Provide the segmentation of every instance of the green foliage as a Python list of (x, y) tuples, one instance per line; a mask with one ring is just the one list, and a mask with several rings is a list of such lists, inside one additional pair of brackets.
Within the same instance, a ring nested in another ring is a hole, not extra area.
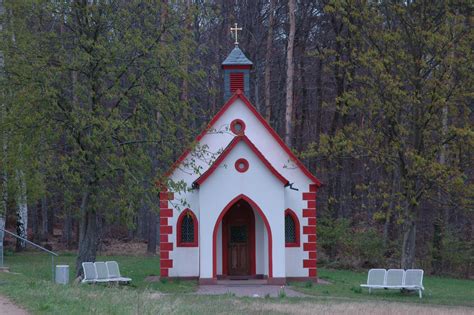
[[(324, 12), (337, 28), (335, 49), (326, 49), (324, 57), (329, 58), (337, 86), (334, 102), (324, 104), (325, 109), (334, 111), (332, 124), (310, 145), (302, 156), (323, 163), (323, 173), (327, 176), (328, 204), (324, 216), (335, 218), (331, 223), (326, 217), (319, 231), (319, 241), (332, 257), (336, 257), (340, 247), (350, 252), (354, 243), (359, 257), (366, 257), (375, 264), (382, 256), (378, 249), (382, 235), (383, 223), (391, 226), (395, 223), (398, 234), (406, 237), (398, 237), (403, 267), (412, 264), (415, 257), (415, 233), (409, 234), (410, 227), (424, 220), (421, 216), (423, 207), (444, 213), (454, 208), (468, 222), (472, 205), (472, 156), (474, 142), (472, 124), (472, 87), (474, 83), (472, 42), (474, 34), (470, 29), (471, 22), (467, 5), (441, 2), (377, 2), (365, 3), (338, 1), (330, 1), (324, 5)], [(343, 187), (349, 170), (356, 168), (355, 176), (361, 176), (363, 183), (354, 187)], [(360, 222), (359, 213), (368, 213), (371, 218)], [(353, 216), (346, 221), (341, 221), (346, 211)], [(363, 226), (358, 230), (349, 227), (354, 225)], [(464, 233), (470, 229), (467, 225)]]
[(366, 228), (364, 229), (352, 227), (349, 220), (345, 219), (338, 219), (334, 220), (329, 218), (322, 218), (318, 224), (318, 244), (325, 254), (329, 255), (332, 265), (342, 267), (360, 267), (367, 264), (371, 266), (377, 266), (383, 263), (384, 259), (384, 253), (386, 249), (381, 238), (379, 233), (373, 228)]
[(5, 73), (0, 82), (2, 93), (0, 103), (5, 104), (8, 114), (0, 132), (8, 134), (8, 154), (9, 172), (21, 167), (27, 174), (29, 196), (34, 201), (45, 194), (48, 184), (64, 195), (64, 207), (80, 219), (84, 218), (85, 213), (97, 214), (107, 220), (132, 225), (138, 209), (145, 208), (158, 212), (157, 189), (155, 185), (177, 154), (188, 144), (194, 131), (188, 128), (194, 118), (190, 109), (195, 101), (190, 97), (183, 99), (181, 86), (193, 86), (203, 74), (189, 69), (185, 65), (195, 45), (190, 32), (181, 26), (183, 8), (179, 5), (167, 5), (158, 1), (79, 2), (35, 1), (6, 1), (0, 44), (0, 50), (5, 54)]
[(470, 265), (474, 259), (474, 241), (471, 239), (464, 239), (467, 237), (458, 232), (448, 229), (445, 236), (442, 239), (441, 261), (443, 262), (443, 268), (446, 270), (452, 270), (454, 274), (459, 274), (464, 276), (468, 276), (470, 271), (471, 266)]

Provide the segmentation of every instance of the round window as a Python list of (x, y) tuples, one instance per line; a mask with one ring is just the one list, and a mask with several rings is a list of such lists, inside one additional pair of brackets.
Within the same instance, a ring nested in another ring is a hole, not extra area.
[(245, 128), (245, 124), (242, 120), (238, 119), (236, 119), (232, 121), (230, 125), (230, 128), (233, 133), (237, 135), (241, 135), (244, 134)]
[(237, 171), (242, 173), (247, 171), (249, 167), (249, 164), (247, 160), (242, 158), (239, 158), (235, 163), (235, 167)]

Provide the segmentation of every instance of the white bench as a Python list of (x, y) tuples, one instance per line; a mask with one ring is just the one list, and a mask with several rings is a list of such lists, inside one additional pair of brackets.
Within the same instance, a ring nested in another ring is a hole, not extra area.
[(115, 261), (108, 261), (105, 263), (108, 271), (108, 275), (109, 279), (113, 281), (124, 282), (131, 282), (132, 279), (127, 277), (123, 277), (121, 276), (118, 263)]
[(84, 277), (81, 283), (101, 283), (108, 282), (108, 280), (106, 279), (99, 279), (97, 272), (96, 265), (92, 262), (83, 262), (82, 264), (84, 275)]
[(413, 290), (418, 291), (420, 299), (422, 297), (422, 292), (424, 289), (422, 281), (423, 281), (423, 270), (419, 269), (410, 269), (406, 270), (400, 269), (391, 269), (387, 270), (383, 269), (370, 269), (368, 275), (367, 284), (362, 284), (359, 286), (369, 288), (369, 295), (372, 289), (398, 289)]
[(105, 262), (83, 262), (82, 265), (84, 273), (84, 279), (80, 282), (85, 283), (99, 283), (118, 282), (122, 283), (123, 282), (127, 283), (131, 281), (131, 278), (123, 277), (120, 274), (118, 263), (114, 261), (109, 261)]

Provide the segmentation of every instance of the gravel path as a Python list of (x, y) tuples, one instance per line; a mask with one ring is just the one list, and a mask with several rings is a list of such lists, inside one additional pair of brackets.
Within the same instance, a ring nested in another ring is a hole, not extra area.
[(0, 314), (5, 315), (25, 315), (29, 314), (27, 312), (11, 302), (9, 299), (5, 297), (0, 295)]

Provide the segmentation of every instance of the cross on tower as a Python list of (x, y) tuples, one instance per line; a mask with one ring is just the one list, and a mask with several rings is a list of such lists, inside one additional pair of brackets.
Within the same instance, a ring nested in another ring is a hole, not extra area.
[(238, 45), (238, 31), (242, 31), (242, 28), (237, 27), (238, 25), (239, 24), (235, 23), (233, 28), (232, 26), (230, 29), (232, 33), (233, 32), (235, 37), (235, 41), (234, 44), (237, 45)]

